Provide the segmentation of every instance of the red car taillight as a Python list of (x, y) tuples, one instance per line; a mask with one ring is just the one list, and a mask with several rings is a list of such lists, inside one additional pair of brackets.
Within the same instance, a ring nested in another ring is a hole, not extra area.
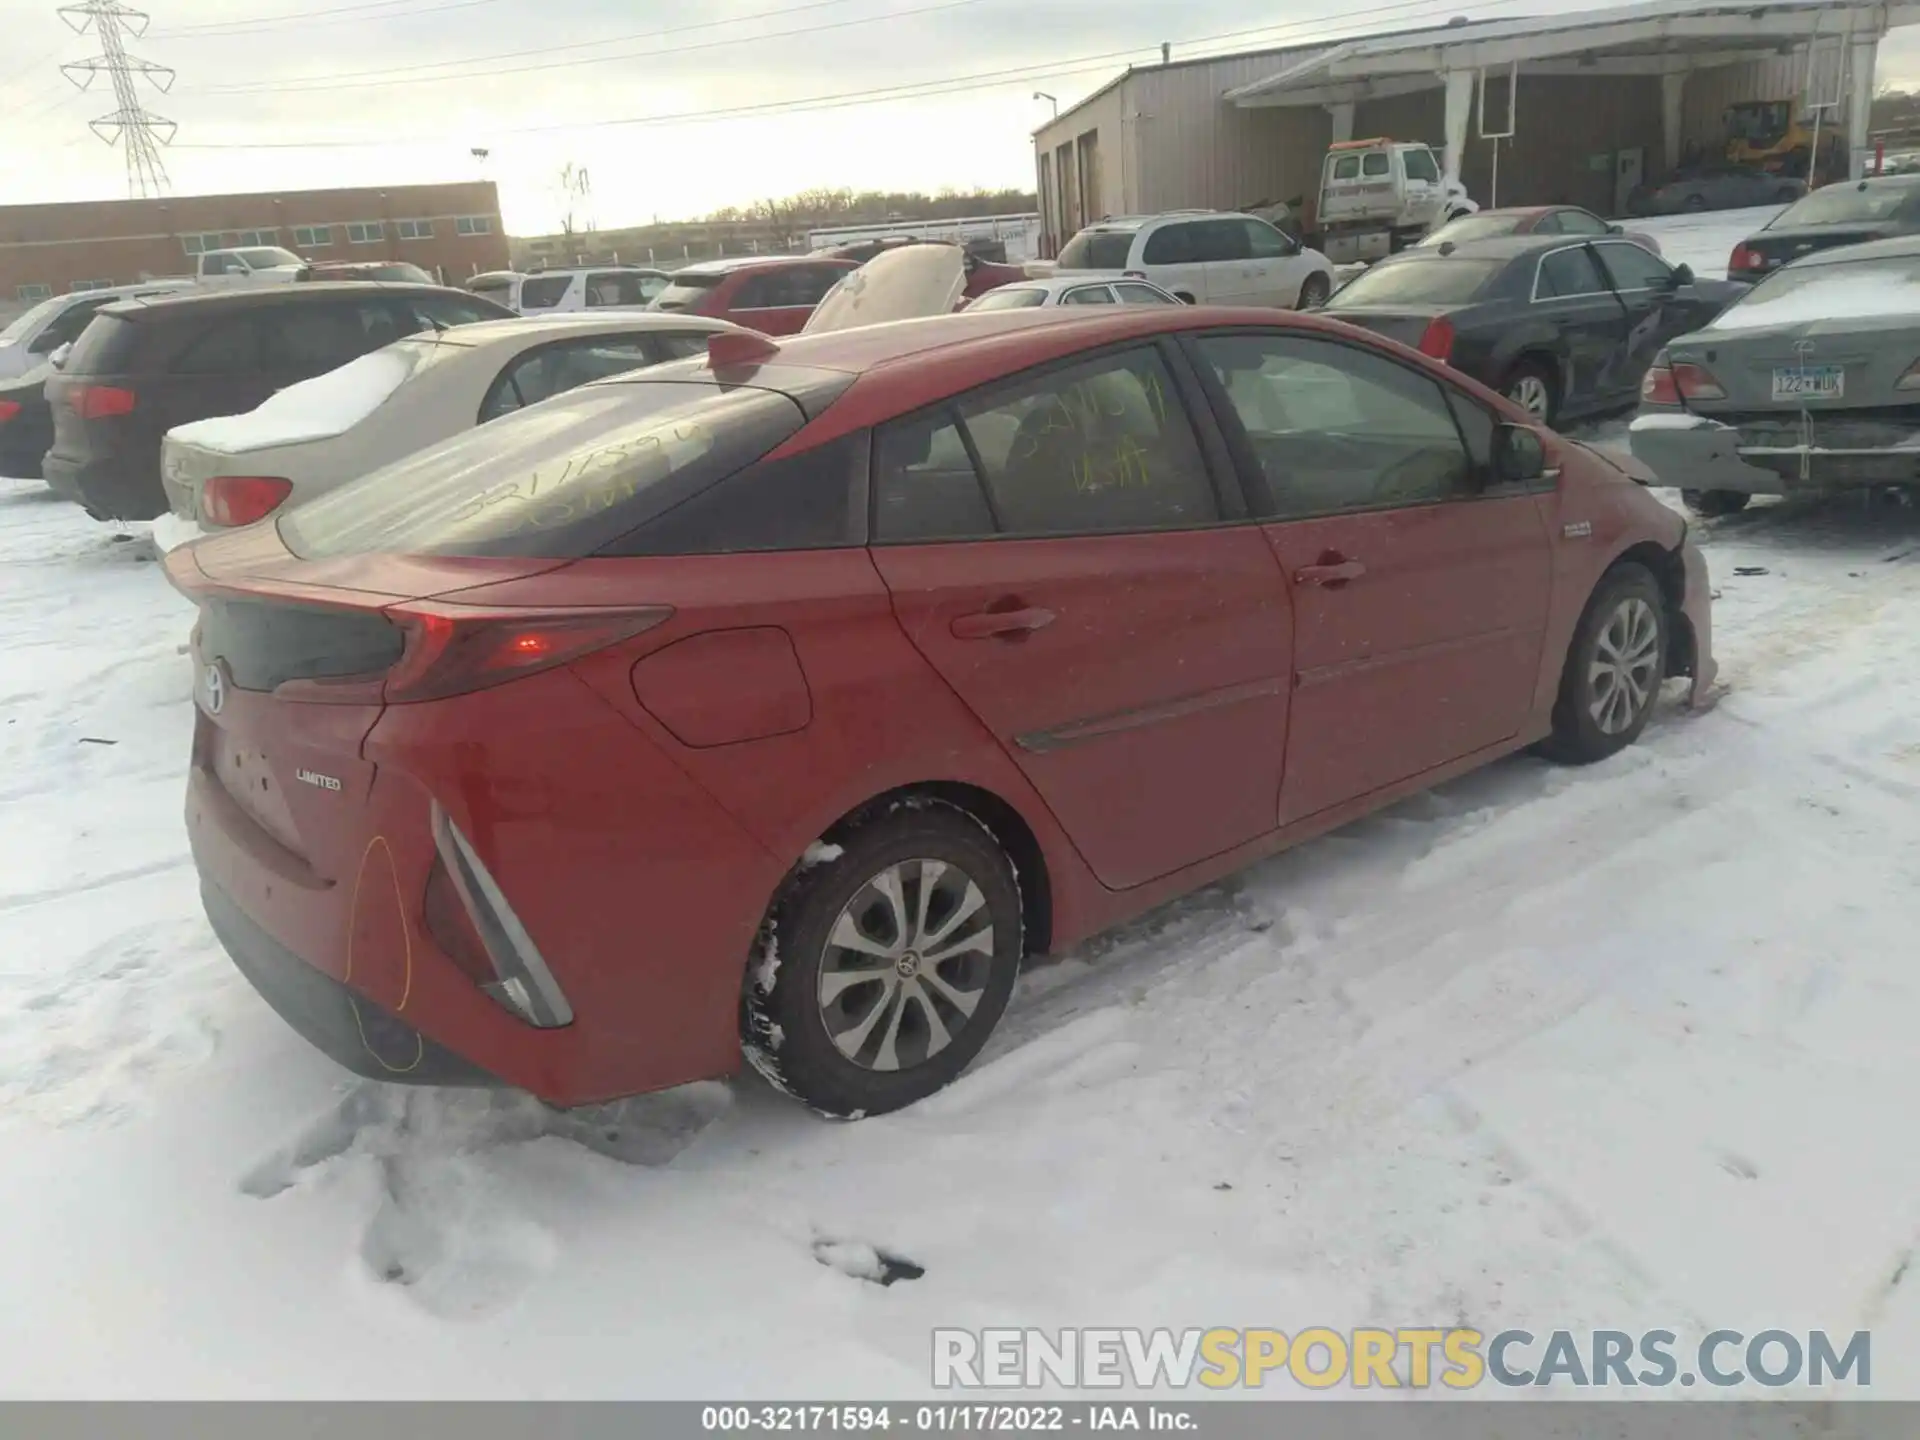
[(405, 703), (441, 699), (487, 688), (562, 665), (656, 627), (673, 615), (670, 607), (583, 611), (462, 611), (462, 607), (410, 601), (387, 609), (384, 616), (406, 633), (405, 647), (398, 661), (383, 673), (286, 681), (273, 692), (281, 699), (352, 704)]
[(218, 527), (236, 527), (250, 524), (262, 518), (279, 506), (291, 492), (292, 485), (289, 480), (277, 477), (217, 476), (207, 482), (202, 492), (200, 507), (203, 517)]
[(1689, 363), (1671, 363), (1663, 353), (1643, 377), (1641, 396), (1643, 402), (1662, 406), (1679, 407), (1689, 400), (1722, 400), (1726, 398), (1725, 389), (1705, 367)]
[(76, 385), (68, 392), (67, 401), (71, 409), (83, 420), (94, 420), (130, 414), (137, 404), (135, 392), (120, 387), (101, 385)]
[(0, 400), (0, 423), (5, 423), (18, 415), (22, 407), (19, 402), (8, 400)]
[(1437, 317), (1430, 322), (1422, 334), (1417, 347), (1420, 353), (1444, 362), (1449, 361), (1456, 337), (1455, 326), (1445, 317)]

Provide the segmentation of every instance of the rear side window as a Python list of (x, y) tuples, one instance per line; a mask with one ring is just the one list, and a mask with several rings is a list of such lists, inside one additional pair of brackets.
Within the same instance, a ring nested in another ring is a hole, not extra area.
[(601, 337), (547, 344), (517, 358), (501, 371), (478, 414), (479, 422), (484, 423), (594, 381), (653, 363), (656, 358), (638, 338)]
[(1211, 263), (1248, 260), (1252, 255), (1250, 237), (1245, 224), (1239, 221), (1222, 219), (1196, 222), (1191, 227), (1194, 260)]
[(967, 308), (974, 311), (989, 311), (1041, 307), (1045, 303), (1047, 292), (1039, 288), (1025, 287), (1008, 287), (990, 291), (973, 301)]
[(1057, 269), (1066, 271), (1081, 270), (1118, 270), (1126, 268), (1134, 239), (1133, 231), (1088, 231), (1075, 235), (1061, 251), (1057, 259)]
[(656, 308), (666, 311), (688, 310), (698, 305), (728, 277), (721, 272), (687, 273), (683, 272), (673, 276), (669, 284), (653, 301)]
[(1115, 303), (1111, 289), (1106, 286), (1084, 286), (1066, 292), (1061, 296), (1060, 303), (1064, 305), (1107, 305)]
[(567, 275), (542, 275), (526, 278), (521, 284), (521, 309), (528, 310), (552, 308), (564, 298), (573, 278)]
[(799, 405), (782, 393), (703, 381), (644, 381), (589, 387), (437, 444), (310, 501), (279, 520), (280, 536), (296, 555), (311, 559), (370, 553), (571, 558), (595, 554), (752, 464), (799, 430), (806, 418)]
[(1193, 225), (1188, 224), (1171, 224), (1158, 229), (1149, 237), (1143, 252), (1143, 263), (1153, 265), (1181, 264), (1192, 263), (1199, 259)]
[[(325, 304), (292, 306), (261, 317), (269, 336), (269, 362), (274, 368), (298, 375), (318, 375), (334, 369), (366, 353), (402, 338), (403, 328), (395, 311), (382, 301), (351, 301)], [(417, 328), (409, 314), (407, 329)]]
[(1220, 508), (1186, 412), (1156, 350), (1138, 349), (1049, 373), (962, 403), (951, 413), (906, 422), (882, 434), (874, 478), (879, 538), (961, 539), (979, 530), (941, 534), (941, 524), (979, 526), (979, 510), (968, 498), (954, 440), (976, 477), (994, 531), (1008, 535), (1070, 535), (1188, 528), (1217, 522)]
[(856, 434), (783, 458), (757, 462), (694, 495), (601, 549), (600, 555), (637, 556), (693, 555), (836, 548), (861, 544), (855, 500), (863, 494), (860, 470), (869, 442), (866, 434)]
[(173, 372), (187, 374), (236, 374), (252, 372), (263, 367), (264, 359), (256, 326), (252, 315), (240, 315), (217, 321), (193, 340), (177, 355), (170, 368)]

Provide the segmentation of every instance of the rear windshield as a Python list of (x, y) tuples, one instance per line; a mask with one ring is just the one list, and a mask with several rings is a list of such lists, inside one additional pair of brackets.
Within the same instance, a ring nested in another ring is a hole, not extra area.
[(1902, 183), (1894, 185), (1873, 186), (1863, 184), (1830, 186), (1809, 194), (1786, 209), (1767, 229), (1866, 223), (1892, 219), (1913, 201), (1920, 200), (1920, 187)]
[(1325, 308), (1330, 311), (1363, 306), (1405, 304), (1460, 304), (1478, 297), (1507, 265), (1504, 261), (1436, 259), (1432, 260), (1403, 260), (1370, 268), (1334, 295)]
[(762, 457), (800, 428), (806, 417), (794, 400), (773, 391), (721, 385), (709, 379), (591, 385), (427, 448), (302, 505), (279, 520), (282, 541), (302, 559), (374, 553), (571, 558), (592, 554)]
[(1069, 271), (1090, 270), (1121, 270), (1125, 268), (1135, 235), (1133, 231), (1083, 231), (1068, 242), (1059, 255), (1056, 269)]
[(655, 308), (665, 311), (683, 310), (700, 302), (707, 292), (719, 286), (726, 277), (723, 272), (683, 273), (674, 275), (652, 303)]
[(1892, 257), (1868, 261), (1788, 266), (1762, 280), (1711, 323), (1710, 331), (1743, 330), (1824, 320), (1845, 320), (1920, 314), (1920, 257)]
[(1016, 309), (1043, 306), (1047, 293), (1042, 289), (1027, 287), (1010, 287), (990, 291), (977, 298), (966, 308), (976, 311)]
[(117, 373), (123, 369), (138, 339), (138, 325), (107, 313), (96, 314), (75, 342), (62, 368), (63, 373), (77, 375)]

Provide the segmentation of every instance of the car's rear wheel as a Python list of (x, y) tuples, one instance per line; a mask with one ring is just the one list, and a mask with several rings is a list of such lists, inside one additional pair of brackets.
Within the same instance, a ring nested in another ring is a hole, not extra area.
[(1736, 513), (1746, 508), (1752, 497), (1749, 493), (1729, 490), (1682, 490), (1682, 501), (1690, 511), (1703, 518), (1718, 518)]
[(1326, 302), (1331, 292), (1331, 286), (1327, 276), (1316, 272), (1308, 277), (1303, 284), (1298, 297), (1297, 308), (1304, 311), (1316, 309)]
[(1553, 732), (1540, 748), (1548, 757), (1567, 764), (1589, 764), (1607, 758), (1633, 743), (1645, 729), (1664, 679), (1669, 640), (1665, 598), (1654, 576), (1641, 565), (1626, 562), (1609, 571), (1594, 592), (1576, 630), (1553, 714)]
[(801, 866), (774, 908), (743, 992), (742, 1031), (747, 1057), (773, 1084), (825, 1114), (850, 1118), (893, 1111), (922, 1099), (950, 1083), (978, 1054), (1005, 1009), (1021, 965), (1024, 932), (1021, 896), (1013, 865), (990, 833), (970, 816), (944, 803), (908, 802), (846, 835), (831, 858)]
[(1529, 358), (1521, 361), (1509, 372), (1502, 386), (1503, 393), (1541, 423), (1551, 425), (1557, 420), (1560, 400), (1557, 378), (1545, 362), (1537, 358)]

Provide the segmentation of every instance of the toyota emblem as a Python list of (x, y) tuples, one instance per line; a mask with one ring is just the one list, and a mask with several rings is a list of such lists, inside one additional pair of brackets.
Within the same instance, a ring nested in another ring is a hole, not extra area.
[(218, 715), (224, 704), (226, 685), (220, 667), (216, 664), (211, 664), (206, 667), (204, 675), (204, 684), (206, 707), (209, 714)]

